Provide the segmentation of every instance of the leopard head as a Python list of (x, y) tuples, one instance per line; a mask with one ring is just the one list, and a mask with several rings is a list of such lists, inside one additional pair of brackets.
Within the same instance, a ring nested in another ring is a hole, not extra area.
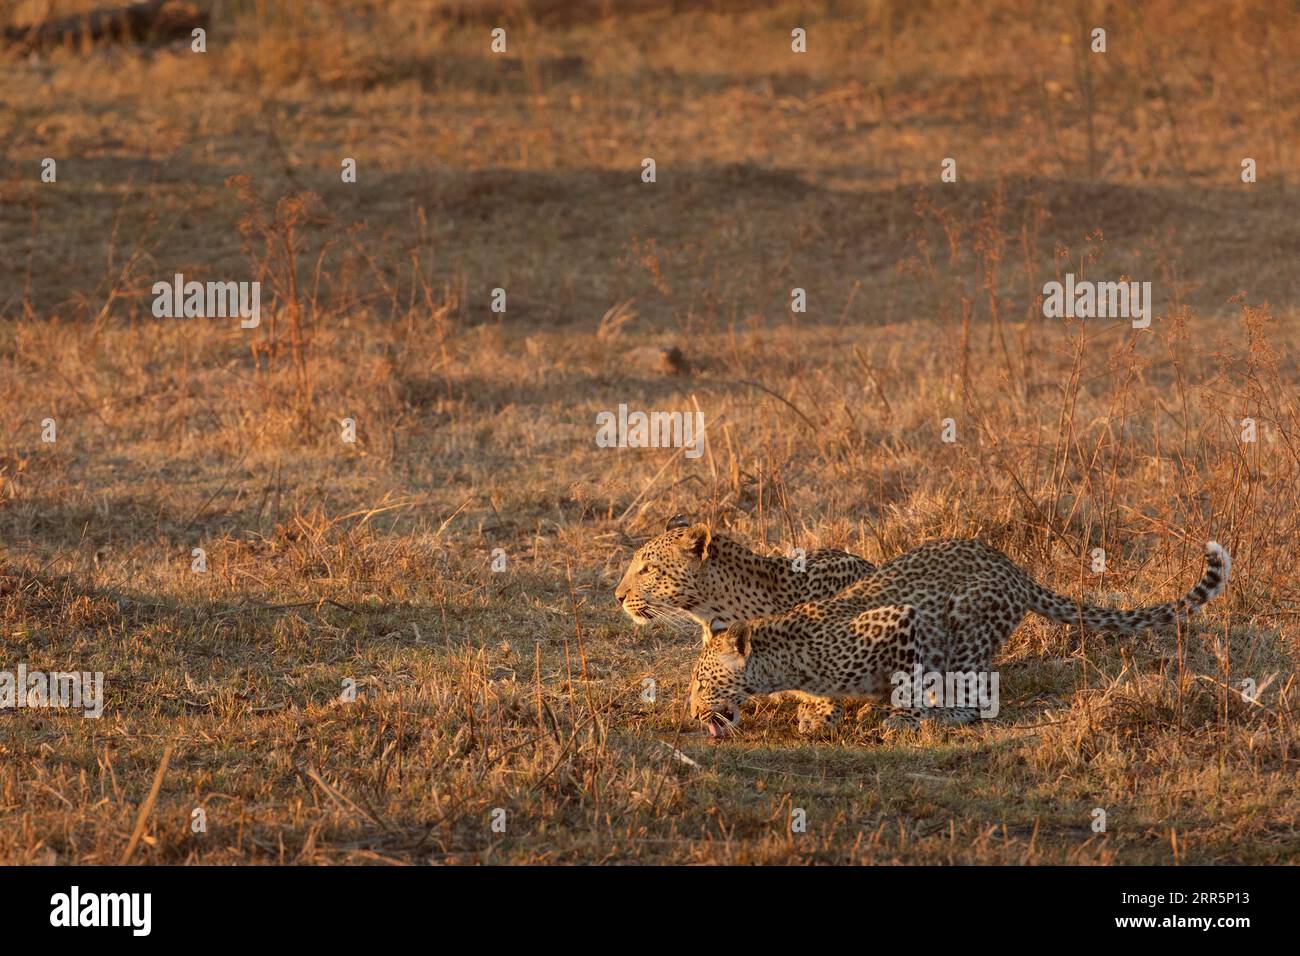
[(689, 712), (692, 718), (705, 724), (710, 737), (720, 739), (739, 727), (741, 708), (751, 693), (746, 681), (746, 665), (752, 649), (751, 630), (748, 623), (738, 622), (708, 637), (692, 672), (689, 700)]
[(636, 551), (614, 594), (623, 610), (636, 624), (643, 625), (655, 620), (678, 625), (688, 624), (690, 618), (700, 619), (707, 611), (702, 582), (704, 567), (710, 556), (711, 532), (707, 525), (693, 522), (679, 514), (667, 522), (666, 530)]

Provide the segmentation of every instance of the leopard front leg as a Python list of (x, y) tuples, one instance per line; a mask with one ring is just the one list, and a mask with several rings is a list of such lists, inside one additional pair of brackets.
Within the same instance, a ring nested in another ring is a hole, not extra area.
[(998, 686), (993, 666), (994, 656), (1003, 645), (1018, 621), (1016, 617), (997, 616), (1004, 611), (998, 602), (987, 599), (954, 601), (950, 610), (947, 637), (942, 643), (943, 657), (933, 661), (930, 669), (945, 673), (945, 701), (927, 703), (922, 716), (924, 720), (938, 726), (963, 726), (996, 714)]
[(937, 725), (948, 726), (960, 726), (977, 721), (981, 716), (978, 708), (970, 707), (950, 707), (946, 708), (932, 708), (923, 713), (924, 719)]
[[(867, 649), (865, 658), (866, 670), (872, 677), (859, 689), (887, 707), (887, 712), (880, 724), (887, 730), (902, 732), (914, 730), (920, 726), (921, 713), (911, 700), (910, 694), (900, 696), (899, 676), (911, 675), (922, 650), (918, 645), (918, 615), (915, 608), (907, 605), (891, 605), (867, 609), (852, 620), (851, 630)], [(900, 689), (906, 689), (911, 686), (905, 681)], [(859, 722), (864, 717), (860, 711)]]
[(884, 728), (898, 732), (911, 732), (919, 729), (921, 725), (922, 711), (916, 708), (891, 706), (887, 716), (880, 722)]
[(817, 736), (838, 725), (844, 717), (844, 706), (840, 701), (830, 698), (805, 697), (798, 705), (798, 731), (803, 736)]

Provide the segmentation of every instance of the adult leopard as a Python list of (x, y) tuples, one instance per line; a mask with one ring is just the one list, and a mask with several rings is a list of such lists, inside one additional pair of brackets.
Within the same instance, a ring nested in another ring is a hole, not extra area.
[(784, 612), (801, 603), (827, 598), (876, 571), (875, 565), (861, 557), (835, 549), (812, 550), (801, 561), (779, 556), (762, 556), (729, 537), (714, 532), (704, 523), (693, 523), (682, 514), (668, 520), (664, 532), (636, 550), (614, 594), (624, 612), (639, 625), (658, 619), (672, 623), (692, 619), (701, 625), (705, 636), (738, 621)]
[[(811, 551), (800, 561), (783, 557), (758, 555), (742, 544), (680, 514), (668, 520), (664, 532), (636, 550), (614, 595), (625, 613), (638, 625), (660, 620), (674, 626), (688, 626), (692, 619), (699, 624), (705, 642), (711, 633), (747, 619), (784, 612), (804, 602), (826, 599), (875, 572), (875, 565), (861, 557), (834, 548)], [(801, 729), (817, 723), (833, 702), (796, 692), (787, 695), (799, 700), (798, 718)]]

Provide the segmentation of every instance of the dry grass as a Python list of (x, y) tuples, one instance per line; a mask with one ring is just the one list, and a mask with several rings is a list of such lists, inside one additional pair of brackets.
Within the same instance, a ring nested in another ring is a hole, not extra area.
[[(1296, 255), (1300, 22), (1288, 4), (845, 3), (809, 14), (797, 3), (723, 15), (707, 2), (619, 15), (510, 20), (510, 54), (490, 56), (484, 24), (439, 18), (426, 4), (223, 2), (203, 58), (176, 47), (2, 60), (7, 156), (0, 174), (0, 665), (105, 671), (109, 706), (100, 721), (52, 711), (0, 711), (0, 862), (119, 861), (167, 750), (173, 748), (132, 862), (1286, 862), (1299, 850), (1295, 663), (1300, 602), (1300, 385)], [(1002, 654), (1002, 717), (972, 728), (892, 737), (868, 719), (817, 745), (796, 738), (790, 708), (758, 703), (740, 739), (711, 747), (681, 714), (691, 639), (629, 627), (608, 595), (633, 547), (679, 510), (703, 515), (765, 549), (838, 545), (880, 560), (936, 535), (983, 536), (1057, 590), (1131, 604), (1174, 596), (1200, 573), (1199, 543), (1216, 536), (1235, 558), (1230, 591), (1183, 633), (1115, 641), (1027, 621)], [(1041, 284), (1066, 271), (1153, 281), (1158, 306), (1151, 329), (1042, 319)], [(705, 411), (710, 445), (703, 459), (595, 447), (595, 413), (618, 406)], [(152, 318), (150, 285), (178, 271), (196, 279), (263, 279), (263, 324)], [(1081, 22), (1109, 25), (1109, 53), (1083, 54)], [(808, 27), (812, 53), (788, 54), (790, 26)], [(690, 370), (666, 373), (658, 349), (676, 345)], [(1257, 705), (1228, 688), (1245, 677), (1265, 687)], [(808, 314), (786, 311), (793, 286), (809, 290)], [(1241, 157), (1258, 159), (1261, 182), (1239, 183)], [(937, 182), (942, 157), (958, 158), (959, 183)], [(38, 182), (42, 157), (59, 159), (58, 184)], [(359, 183), (339, 182), (341, 157), (358, 158)], [(487, 308), (494, 286), (509, 290), (505, 317)], [(1091, 548), (1107, 549), (1108, 573), (1089, 573)], [(645, 155), (657, 158), (659, 183), (639, 183)], [(1259, 442), (1240, 442), (1242, 417), (1259, 421)], [(357, 444), (340, 442), (341, 418), (358, 422)], [(959, 442), (939, 442), (941, 419), (956, 420)], [(193, 547), (207, 550), (208, 573), (189, 571)], [(807, 833), (790, 833), (791, 808), (807, 811)], [(58, 443), (40, 442), (42, 419), (58, 421)], [(336, 701), (345, 679), (359, 682), (357, 702)], [(208, 832), (190, 832), (193, 808), (206, 809)], [(1090, 829), (1095, 806), (1108, 810), (1106, 834)], [(489, 571), (492, 549), (505, 549), (507, 572)]]

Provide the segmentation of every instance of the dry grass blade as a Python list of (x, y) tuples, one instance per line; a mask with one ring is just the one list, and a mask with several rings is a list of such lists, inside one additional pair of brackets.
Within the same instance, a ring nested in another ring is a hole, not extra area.
[(126, 865), (130, 860), (137, 846), (144, 834), (148, 819), (153, 810), (161, 788), (162, 782), (175, 746), (168, 743), (155, 774), (148, 795), (139, 810), (132, 833), (119, 861), (119, 865)]

